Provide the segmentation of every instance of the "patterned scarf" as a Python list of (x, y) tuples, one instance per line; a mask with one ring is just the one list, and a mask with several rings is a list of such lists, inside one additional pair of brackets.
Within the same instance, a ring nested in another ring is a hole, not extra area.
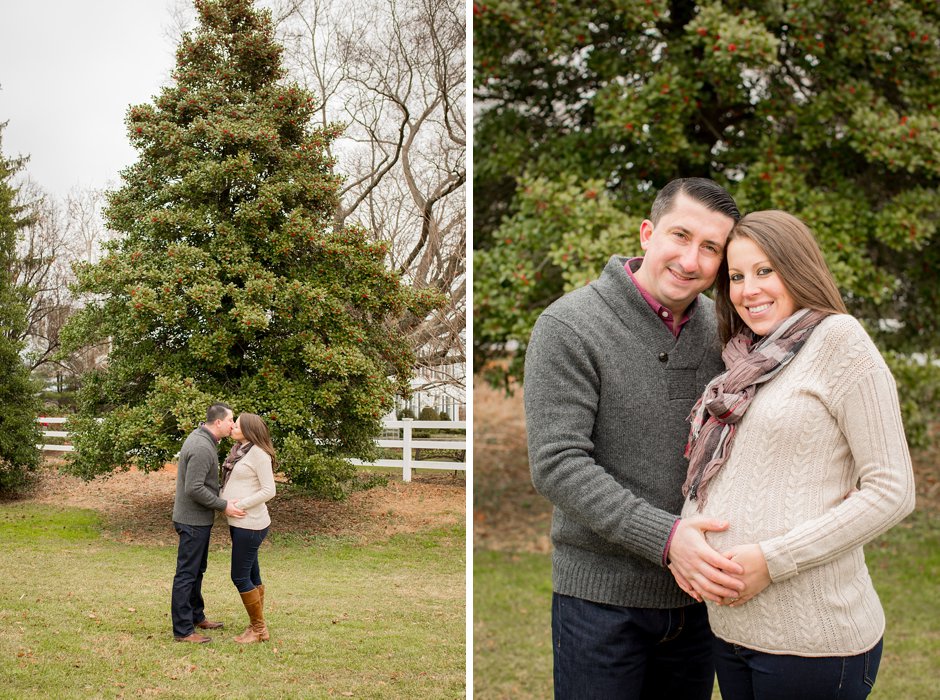
[(225, 485), (236, 463), (245, 456), (252, 446), (252, 443), (246, 441), (243, 443), (235, 442), (223, 463), (221, 471), (221, 478), (220, 491)]
[(690, 414), (691, 428), (685, 455), (689, 462), (687, 477), (682, 489), (683, 495), (698, 501), (698, 511), (706, 504), (708, 483), (718, 472), (729, 456), (737, 425), (747, 410), (760, 384), (770, 380), (794, 358), (818, 324), (830, 314), (803, 308), (780, 323), (770, 334), (758, 340), (750, 330), (741, 331), (732, 338), (724, 348), (722, 355), (727, 370), (713, 379), (707, 386)]

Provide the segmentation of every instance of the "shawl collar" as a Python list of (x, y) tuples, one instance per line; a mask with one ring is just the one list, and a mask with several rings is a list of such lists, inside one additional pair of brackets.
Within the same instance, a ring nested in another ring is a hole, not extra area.
[[(711, 313), (711, 309), (702, 305), (685, 325), (677, 339), (655, 313), (626, 272), (624, 266), (630, 258), (614, 255), (609, 260), (600, 278), (591, 284), (595, 291), (630, 332), (642, 337), (655, 339), (653, 344), (645, 343), (648, 353), (655, 357), (663, 347), (673, 350), (681, 350), (695, 358), (692, 363), (696, 367), (708, 347), (707, 338), (702, 338), (703, 314)], [(699, 305), (703, 298), (699, 295)]]

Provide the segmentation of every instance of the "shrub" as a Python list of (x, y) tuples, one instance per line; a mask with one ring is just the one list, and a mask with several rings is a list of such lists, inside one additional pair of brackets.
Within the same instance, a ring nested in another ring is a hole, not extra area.
[(439, 414), (435, 408), (428, 406), (422, 408), (419, 416), (419, 420), (426, 421), (435, 421), (439, 420)]

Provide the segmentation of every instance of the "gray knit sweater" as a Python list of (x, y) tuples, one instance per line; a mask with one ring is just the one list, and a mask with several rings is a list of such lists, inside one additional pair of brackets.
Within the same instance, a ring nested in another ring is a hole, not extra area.
[(667, 539), (683, 503), (681, 488), (688, 465), (682, 454), (689, 430), (687, 415), (708, 381), (722, 369), (713, 303), (705, 297), (698, 298), (698, 307), (677, 340), (649, 306), (623, 268), (627, 258), (613, 256), (600, 279), (559, 299), (545, 310), (536, 323), (527, 349), (525, 368), (525, 403), (530, 463), (534, 486), (555, 505), (551, 535), (553, 543), (553, 584), (555, 592), (602, 603), (633, 607), (670, 608), (693, 603), (661, 563)]
[(188, 436), (183, 445), (179, 455), (173, 516), (173, 521), (190, 525), (204, 526), (213, 524), (216, 511), (223, 511), (228, 503), (219, 497), (219, 466), (217, 445), (211, 433), (205, 427), (199, 427)]

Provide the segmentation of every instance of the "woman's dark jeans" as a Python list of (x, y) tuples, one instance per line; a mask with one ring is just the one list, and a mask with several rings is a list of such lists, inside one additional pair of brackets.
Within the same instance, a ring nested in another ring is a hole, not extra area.
[(769, 654), (715, 639), (715, 661), (719, 686), (723, 700), (832, 700), (862, 700), (868, 696), (874, 684), (882, 654), (882, 640), (870, 651), (855, 656), (841, 657), (809, 657)]
[(262, 584), (258, 559), (258, 551), (269, 530), (268, 526), (262, 530), (254, 530), (229, 526), (232, 543), (231, 578), (239, 593), (245, 593), (252, 590)]

